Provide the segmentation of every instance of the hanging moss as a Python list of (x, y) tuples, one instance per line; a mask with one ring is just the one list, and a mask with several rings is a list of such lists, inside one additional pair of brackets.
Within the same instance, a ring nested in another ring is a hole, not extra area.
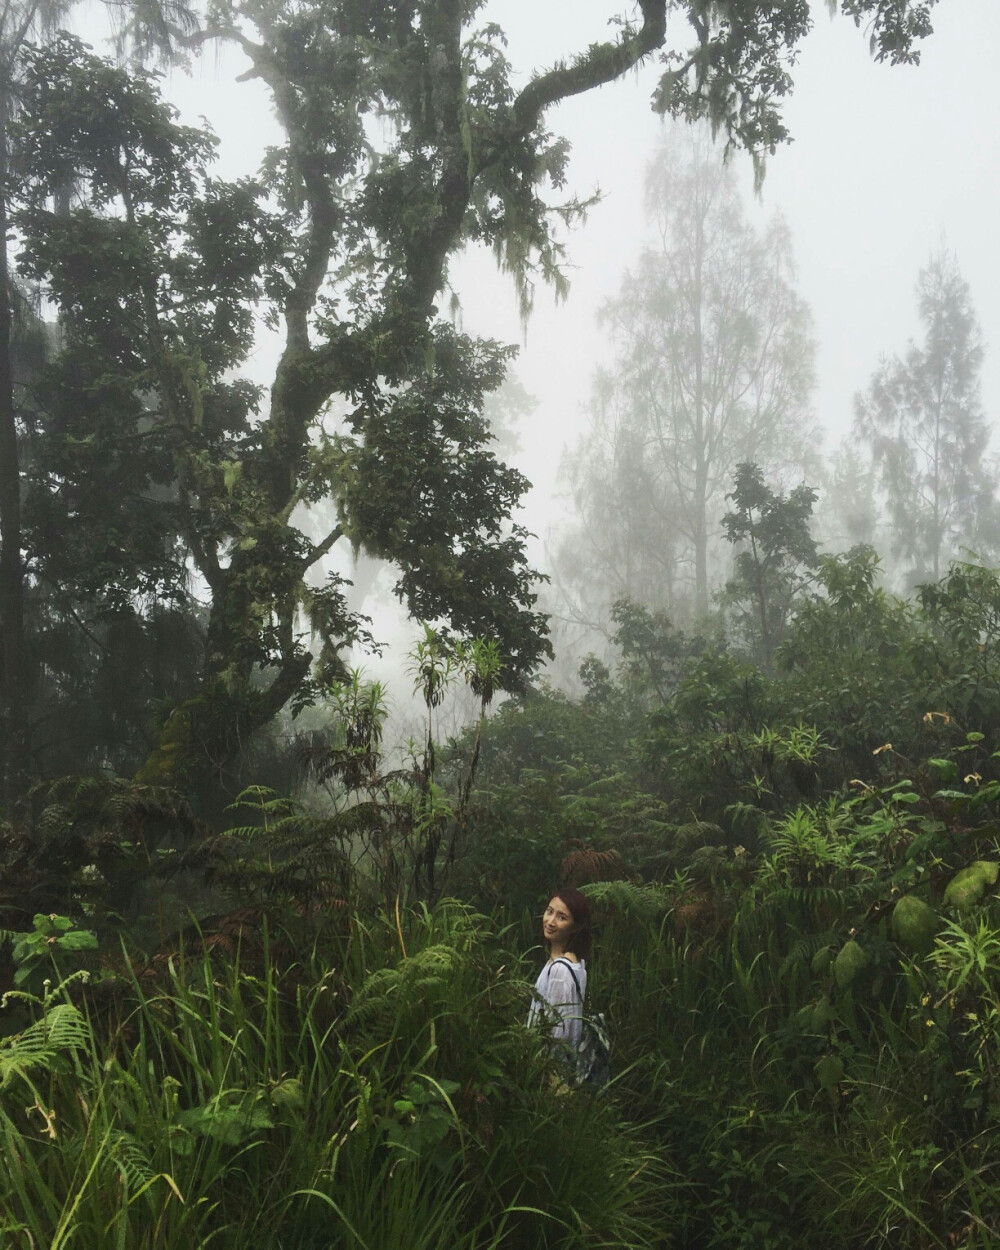
[(849, 940), (838, 954), (834, 962), (834, 975), (839, 988), (846, 989), (852, 984), (858, 974), (869, 962), (869, 956), (861, 946), (854, 940)]
[(163, 727), (156, 747), (136, 774), (134, 780), (141, 785), (169, 785), (177, 782), (190, 758), (192, 749), (192, 714), (191, 705), (196, 701), (190, 700), (173, 710)]
[(906, 895), (897, 902), (892, 914), (891, 925), (894, 937), (903, 945), (915, 951), (923, 951), (929, 948), (940, 926), (940, 919), (934, 909), (926, 902), (915, 895)]
[(996, 862), (986, 861), (977, 861), (955, 875), (944, 892), (944, 902), (962, 911), (969, 910), (980, 902), (988, 889), (996, 885), (1000, 866)]

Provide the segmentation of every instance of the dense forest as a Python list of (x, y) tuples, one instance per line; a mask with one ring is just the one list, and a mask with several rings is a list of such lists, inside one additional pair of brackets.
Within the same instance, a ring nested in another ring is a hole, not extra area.
[[(6, 241), (0, 285), (0, 1142), (0, 1247), (95, 1250), (254, 1245), (269, 1250), (517, 1250), (543, 1247), (982, 1250), (1000, 1243), (1000, 510), (979, 381), (985, 351), (969, 287), (944, 244), (915, 276), (920, 335), (859, 381), (850, 441), (824, 461), (811, 412), (813, 333), (784, 223), (752, 224), (722, 149), (763, 164), (788, 137), (782, 107), (812, 14), (805, 0), (642, 0), (604, 41), (525, 77), (475, 0), (221, 0), (201, 12), (148, 0), (115, 7), (110, 55), (67, 32), (72, 6), (14, 0), (0, 15), (0, 207)], [(529, 316), (536, 284), (566, 290), (566, 236), (589, 204), (566, 196), (568, 145), (547, 129), (546, 110), (653, 61), (660, 67), (653, 107), (672, 122), (647, 178), (655, 243), (636, 253), (603, 314), (612, 359), (597, 375), (588, 429), (562, 468), (576, 508), (547, 577), (533, 567), (519, 507), (530, 483), (504, 459), (495, 414), (531, 408), (509, 373), (514, 348), (467, 334), (446, 311), (450, 266), (470, 242), (491, 246)], [(557, 886), (582, 889), (598, 917), (588, 996), (613, 1041), (613, 1080), (600, 1091), (568, 1088), (544, 1031), (525, 1027), (544, 902)], [(154, 69), (226, 43), (267, 88), (284, 136), (251, 180), (219, 177), (212, 131), (180, 123)], [(421, 728), (401, 744), (388, 688), (358, 666), (379, 632), (327, 558), (337, 548), (389, 569), (415, 640), (404, 665)], [(925, 0), (841, 0), (880, 61), (915, 64), (934, 6)], [(250, 367), (263, 333), (281, 341), (267, 386)], [(580, 642), (589, 647), (569, 683), (554, 679)]]

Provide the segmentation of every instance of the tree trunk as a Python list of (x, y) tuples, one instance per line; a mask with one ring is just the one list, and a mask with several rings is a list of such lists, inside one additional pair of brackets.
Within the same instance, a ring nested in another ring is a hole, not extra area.
[(703, 303), (704, 299), (703, 272), (705, 249), (704, 208), (700, 208), (696, 218), (694, 286), (695, 427), (694, 436), (696, 462), (696, 477), (694, 499), (696, 532), (694, 536), (695, 576), (695, 622), (703, 622), (708, 617), (708, 533), (708, 433), (706, 427), (706, 403), (704, 369)]
[(696, 624), (707, 619), (709, 606), (708, 595), (707, 536), (707, 502), (703, 494), (697, 504), (698, 513), (697, 528), (694, 538), (695, 574), (695, 614)]
[(25, 791), (29, 772), (30, 744), (25, 702), (24, 567), (22, 557), (20, 473), (11, 355), (12, 319), (10, 280), (7, 246), (7, 185), (8, 169), (6, 100), (0, 95), (0, 268), (0, 647), (2, 651), (2, 704), (3, 802), (8, 813)]
[(932, 472), (933, 476), (933, 579), (935, 583), (941, 579), (940, 566), (944, 535), (941, 515), (942, 464), (942, 426), (944, 389), (943, 370), (939, 364), (935, 381), (934, 408), (934, 446)]

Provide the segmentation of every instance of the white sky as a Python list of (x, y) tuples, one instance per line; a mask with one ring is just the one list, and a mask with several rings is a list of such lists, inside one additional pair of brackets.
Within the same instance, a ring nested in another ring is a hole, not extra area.
[[(1000, 50), (1000, 0), (943, 0), (934, 12), (935, 34), (923, 43), (920, 67), (876, 65), (868, 54), (868, 34), (843, 17), (828, 18), (822, 0), (816, 0), (816, 27), (803, 46), (786, 115), (794, 141), (771, 158), (761, 198), (752, 202), (750, 160), (737, 154), (752, 212), (762, 217), (778, 209), (791, 225), (801, 292), (812, 309), (819, 352), (814, 406), (833, 446), (850, 422), (852, 395), (866, 384), (882, 353), (899, 350), (917, 329), (914, 290), (918, 270), (943, 237), (957, 253), (988, 343), (983, 395), (991, 415), (1000, 407), (1000, 121), (997, 109), (996, 60)], [(637, 253), (643, 230), (642, 174), (662, 127), (647, 103), (660, 71), (652, 62), (621, 82), (564, 103), (550, 112), (550, 128), (572, 140), (571, 188), (586, 195), (599, 186), (605, 197), (571, 238), (572, 289), (568, 302), (556, 307), (549, 292), (541, 291), (524, 341), (512, 288), (486, 252), (468, 255), (455, 265), (452, 278), (462, 300), (464, 329), (523, 344), (517, 372), (539, 407), (523, 430), (521, 466), (535, 484), (530, 513), (534, 527), (547, 525), (560, 453), (581, 428), (594, 366), (606, 357), (595, 315)], [(221, 137), (224, 172), (253, 170), (264, 145), (278, 137), (258, 85), (234, 82), (245, 63), (229, 50), (206, 58), (190, 76), (171, 74), (168, 92), (188, 120), (205, 115)], [(509, 57), (523, 77), (606, 36), (609, 0), (490, 0), (482, 20), (497, 20), (509, 34)]]
[[(1000, 408), (1000, 129), (995, 86), (1000, 39), (1000, 4), (995, 0), (942, 0), (918, 67), (877, 65), (869, 58), (867, 33), (841, 17), (830, 20), (820, 2), (815, 29), (803, 46), (786, 117), (794, 141), (771, 158), (760, 202), (753, 203), (750, 159), (737, 155), (753, 213), (782, 212), (791, 228), (802, 294), (812, 309), (818, 349), (814, 405), (832, 450), (851, 420), (853, 394), (866, 384), (881, 354), (899, 350), (917, 330), (914, 291), (918, 271), (943, 236), (957, 253), (988, 343), (983, 379), (988, 414)], [(629, 79), (554, 109), (550, 125), (573, 140), (572, 184), (583, 193), (599, 184), (606, 196), (570, 244), (577, 269), (568, 303), (556, 309), (546, 294), (539, 298), (517, 372), (540, 402), (536, 417), (522, 432), (524, 469), (536, 484), (531, 513), (535, 528), (544, 527), (551, 512), (554, 475), (562, 449), (580, 429), (595, 363), (607, 357), (594, 315), (603, 301), (617, 291), (622, 269), (632, 263), (643, 231), (642, 188), (644, 168), (662, 126), (647, 107), (659, 71), (651, 64)], [(554, 59), (565, 29), (577, 26), (579, 47), (600, 36), (605, 6), (597, 0), (550, 0), (545, 4), (495, 0), (499, 19), (511, 35), (511, 60), (522, 65), (530, 48), (545, 43), (535, 65)], [(467, 329), (520, 341), (514, 296), (490, 278), (488, 259), (469, 259), (462, 268)]]
[[(803, 46), (785, 116), (795, 141), (771, 159), (761, 199), (752, 202), (750, 159), (737, 155), (753, 213), (782, 212), (791, 227), (802, 294), (812, 309), (818, 349), (815, 405), (830, 451), (850, 424), (853, 393), (865, 386), (882, 353), (899, 351), (917, 330), (914, 290), (918, 270), (944, 237), (957, 254), (988, 344), (982, 390), (988, 415), (1000, 411), (1000, 124), (997, 111), (997, 57), (1000, 52), (1000, 0), (943, 0), (933, 14), (935, 33), (923, 43), (919, 67), (876, 66), (868, 52), (868, 34), (840, 16), (829, 20), (823, 0), (815, 0), (816, 27)], [(550, 113), (549, 126), (572, 140), (571, 189), (586, 195), (599, 185), (606, 197), (570, 241), (574, 267), (570, 300), (557, 308), (547, 292), (540, 292), (516, 369), (539, 407), (521, 431), (520, 466), (535, 485), (527, 509), (528, 524), (543, 538), (564, 504), (554, 499), (559, 456), (583, 427), (591, 377), (606, 353), (594, 316), (637, 253), (643, 232), (642, 185), (644, 168), (662, 127), (648, 106), (660, 70), (653, 62), (621, 82), (565, 103)], [(258, 85), (234, 83), (245, 63), (228, 50), (186, 75), (172, 74), (168, 92), (189, 121), (204, 113), (221, 137), (225, 174), (254, 170), (263, 146), (277, 136)], [(609, 0), (490, 0), (482, 19), (498, 21), (509, 34), (511, 63), (527, 75), (606, 36)], [(466, 331), (522, 342), (514, 291), (487, 254), (468, 254), (453, 267)], [(272, 349), (262, 345), (259, 364), (264, 378)]]

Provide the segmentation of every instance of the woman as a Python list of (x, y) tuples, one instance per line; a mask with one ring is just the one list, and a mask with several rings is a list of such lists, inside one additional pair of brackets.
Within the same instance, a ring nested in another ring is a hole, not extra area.
[(577, 890), (567, 888), (560, 891), (552, 897), (542, 917), (543, 936), (549, 950), (549, 958), (535, 984), (535, 996), (529, 1013), (528, 1024), (547, 1024), (550, 1037), (575, 1051), (579, 1048), (583, 1032), (582, 1016), (587, 983), (586, 961), (591, 952), (591, 929), (590, 906), (586, 897)]

